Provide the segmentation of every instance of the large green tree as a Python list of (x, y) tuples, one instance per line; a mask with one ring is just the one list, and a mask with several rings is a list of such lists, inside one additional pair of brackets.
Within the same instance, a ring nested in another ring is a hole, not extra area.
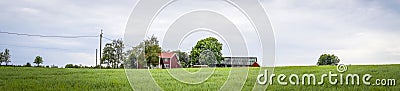
[(336, 56), (333, 54), (322, 54), (319, 58), (317, 64), (318, 65), (337, 65), (340, 61), (340, 59)]
[(124, 45), (122, 40), (120, 39), (116, 40), (113, 40), (112, 45), (113, 43), (113, 47), (115, 50), (115, 59), (113, 63), (113, 68), (120, 68), (117, 66), (123, 62), (125, 58), (125, 54), (123, 50), (124, 49)]
[(221, 51), (222, 51), (222, 43), (219, 42), (216, 38), (212, 37), (207, 37), (209, 38), (203, 39), (201, 40), (197, 42), (197, 43), (192, 49), (189, 56), (190, 59), (189, 64), (191, 65), (198, 64), (202, 64), (199, 61), (200, 57), (202, 53), (205, 54), (209, 54), (209, 52), (213, 52), (211, 53), (215, 55), (211, 56), (214, 57), (218, 64), (219, 63), (223, 60), (223, 59)]
[(122, 40), (120, 39), (116, 40), (114, 40), (110, 43), (106, 43), (105, 47), (103, 48), (103, 52), (102, 56), (103, 55), (100, 61), (101, 64), (107, 64), (108, 67), (110, 67), (110, 64), (112, 68), (119, 68), (118, 66), (124, 61), (125, 57), (125, 53), (123, 51), (124, 45)]
[(161, 47), (159, 46), (159, 42), (155, 36), (154, 35), (152, 36), (148, 39), (144, 41), (145, 47), (145, 57), (147, 62), (147, 66), (149, 67), (158, 65), (159, 63), (159, 56), (161, 52)]
[(108, 68), (112, 62), (113, 63), (116, 59), (115, 49), (113, 48), (113, 44), (111, 43), (106, 43), (105, 47), (103, 49), (102, 57), (100, 61), (100, 64), (107, 64)]
[(37, 64), (38, 67), (40, 63), (41, 65), (43, 62), (43, 58), (39, 56), (36, 56), (34, 62), (33, 63)]

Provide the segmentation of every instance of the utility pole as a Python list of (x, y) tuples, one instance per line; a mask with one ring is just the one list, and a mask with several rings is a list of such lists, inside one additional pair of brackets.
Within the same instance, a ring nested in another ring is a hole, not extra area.
[[(100, 39), (100, 46), (99, 51), (100, 49), (99, 54), (100, 52), (99, 59), (100, 61), (102, 57), (101, 58), (102, 52), (101, 54), (102, 50), (102, 40), (103, 34), (103, 30), (101, 28)], [(97, 61), (96, 64), (97, 66)], [(100, 65), (100, 67), (101, 67), (101, 66)]]
[(98, 60), (97, 55), (98, 57), (98, 49), (96, 49), (96, 59), (95, 57), (96, 61), (95, 68), (97, 66)]

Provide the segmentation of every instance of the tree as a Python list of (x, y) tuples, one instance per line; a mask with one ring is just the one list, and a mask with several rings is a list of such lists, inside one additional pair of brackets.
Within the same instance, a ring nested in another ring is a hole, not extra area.
[(43, 58), (39, 56), (36, 56), (36, 57), (33, 63), (37, 64), (38, 68), (40, 66), (38, 65), (43, 63)]
[(148, 63), (145, 61), (144, 50), (144, 46), (145, 46), (143, 42), (140, 43), (140, 44), (134, 47), (132, 47), (132, 49), (127, 51), (127, 53), (126, 51), (127, 55), (129, 55), (126, 61), (125, 60), (126, 67), (131, 68), (137, 68), (145, 66), (145, 63)]
[(4, 60), (2, 61), (6, 63), (6, 65), (9, 65), (7, 64), (11, 62), (10, 57), (11, 59), (11, 57), (8, 49), (5, 49), (5, 52), (3, 54)]
[(155, 36), (153, 34), (150, 38), (144, 41), (145, 47), (145, 59), (146, 57), (148, 67), (151, 67), (151, 65), (155, 66), (159, 64), (159, 55), (161, 52), (161, 46), (160, 48), (158, 42), (159, 44), (159, 42)]
[(333, 54), (322, 54), (319, 58), (317, 64), (318, 65), (337, 65), (340, 61), (340, 59), (336, 56)]
[(128, 57), (126, 60), (128, 66), (127, 67), (133, 68), (137, 67), (137, 68), (141, 67), (146, 66), (150, 67), (155, 66), (159, 64), (159, 56), (161, 52), (161, 47), (159, 46), (159, 42), (155, 36), (154, 35), (150, 37), (142, 42), (138, 43), (140, 44), (132, 48), (132, 49), (127, 51)]
[(113, 62), (113, 68), (118, 68), (118, 65), (124, 61), (125, 57), (123, 49), (124, 49), (124, 45), (122, 40), (120, 39), (116, 40), (113, 40), (112, 44), (113, 44), (115, 52), (115, 60)]
[(107, 43), (104, 48), (103, 51), (103, 56), (101, 60), (100, 61), (101, 64), (107, 64), (107, 66), (110, 66), (110, 63), (112, 68), (118, 68), (118, 67), (122, 62), (123, 60), (124, 62), (125, 57), (125, 53), (123, 51), (124, 45), (122, 40), (118, 39), (119, 40), (113, 40), (112, 43)]
[(187, 53), (185, 52), (179, 51), (181, 50), (175, 50), (177, 51), (172, 51), (177, 54), (178, 58), (179, 61), (181, 66), (184, 67), (189, 67), (189, 57)]
[(4, 53), (2, 52), (0, 52), (0, 66), (4, 61), (5, 63), (4, 59), (5, 61)]
[(107, 43), (104, 48), (103, 51), (103, 56), (100, 61), (101, 64), (107, 64), (107, 66), (109, 66), (111, 62), (112, 64), (116, 59), (115, 49), (113, 48), (113, 44), (111, 43)]
[(222, 51), (222, 43), (219, 42), (216, 38), (212, 37), (207, 37), (209, 38), (203, 39), (201, 40), (197, 42), (197, 43), (192, 49), (189, 56), (190, 59), (189, 64), (192, 65), (196, 64), (200, 64), (199, 60), (200, 56), (200, 54), (207, 52), (212, 52), (213, 55), (214, 53), (215, 61), (216, 59), (217, 63), (220, 63), (223, 59), (221, 51)]
[(11, 62), (10, 58), (11, 58), (9, 51), (9, 49), (5, 49), (5, 51), (4, 52), (0, 52), (0, 66), (4, 61), (6, 64), (7, 66), (8, 64), (9, 63)]

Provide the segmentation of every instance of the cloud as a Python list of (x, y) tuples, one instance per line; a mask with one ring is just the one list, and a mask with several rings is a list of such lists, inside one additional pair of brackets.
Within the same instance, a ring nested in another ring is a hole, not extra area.
[(396, 46), (400, 44), (399, 42), (393, 42), (393, 39), (397, 39), (400, 38), (400, 37), (396, 36), (393, 34), (389, 34), (373, 32), (367, 32), (369, 33), (364, 33), (355, 35), (354, 42), (356, 42), (351, 45), (348, 45), (348, 47), (344, 49), (333, 50), (329, 50), (341, 57), (343, 63), (352, 63), (361, 64), (365, 63), (370, 64), (380, 64), (397, 63), (400, 57), (399, 55), (395, 55), (399, 52), (398, 46)]
[[(352, 0), (348, 1), (326, 0), (305, 0), (300, 1), (286, 0), (261, 0), (269, 15), (275, 29), (277, 48), (276, 52), (277, 60), (277, 65), (314, 65), (316, 61), (321, 53), (333, 53), (337, 55), (341, 58), (343, 63), (350, 64), (369, 64), (392, 63), (399, 63), (400, 57), (400, 33), (398, 25), (400, 25), (400, 9), (398, 8), (400, 2), (395, 0), (379, 1)], [(113, 38), (122, 38), (127, 20), (136, 1), (125, 0), (121, 1), (99, 0), (95, 1), (77, 0), (1, 0), (0, 5), (0, 31), (7, 31), (33, 34), (54, 35), (95, 35), (99, 34), (99, 30), (103, 29), (106, 37)], [(8, 35), (1, 35), (0, 39), (8, 39), (2, 41), (3, 44), (14, 45), (18, 46), (0, 46), (1, 50), (7, 48), (11, 49), (13, 64), (24, 64), (31, 61), (37, 55), (43, 55), (48, 64), (56, 64), (62, 66), (68, 63), (90, 65), (94, 65), (94, 50), (98, 48), (98, 38), (78, 39), (66, 39), (29, 37)], [(238, 16), (230, 16), (233, 20), (238, 21), (237, 25), (246, 24), (237, 20)], [(178, 7), (167, 12), (173, 13), (180, 9), (185, 9)], [(162, 30), (161, 26), (154, 26), (154, 30)], [(161, 25), (166, 22), (161, 19), (157, 22)], [(104, 42), (110, 42), (105, 39)], [(254, 48), (253, 45), (248, 48)], [(250, 39), (249, 42), (255, 41)], [(164, 16), (168, 18), (172, 16)]]
[(344, 1), (329, 0), (319, 1), (301, 1), (279, 0), (269, 0), (264, 2), (275, 29), (277, 41), (277, 65), (311, 65), (315, 64), (318, 57), (321, 53), (333, 53), (339, 55), (343, 63), (354, 64), (377, 64), (398, 63), (397, 61), (400, 57), (398, 55), (394, 55), (398, 50), (396, 46), (400, 41), (396, 40), (400, 34), (396, 26), (400, 24), (399, 10), (395, 10), (394, 7), (389, 7), (384, 3), (377, 1), (364, 1), (360, 0)]
[(24, 14), (28, 14), (35, 15), (40, 13), (40, 11), (36, 9), (30, 8), (21, 8), (20, 11)]
[[(0, 1), (0, 12), (4, 12), (0, 16), (0, 31), (45, 35), (77, 36), (84, 35), (94, 36), (100, 34), (100, 29), (104, 30), (105, 35), (109, 38), (115, 39), (123, 37), (124, 29), (131, 10), (135, 1), (127, 0), (118, 1), (118, 2), (106, 0), (89, 1), (75, 0), (22, 0), (6, 1)], [(1, 34), (0, 38), (5, 40), (1, 42), (8, 45), (0, 46), (1, 51), (6, 48), (12, 49), (11, 51), (13, 56), (12, 61), (15, 64), (24, 64), (31, 61), (31, 58), (37, 55), (45, 56), (43, 57), (48, 61), (44, 63), (55, 64), (62, 66), (69, 62), (73, 62), (77, 64), (94, 65), (95, 51), (99, 46), (99, 38), (86, 38), (74, 39), (52, 38), (30, 37), (25, 36), (5, 35)], [(103, 43), (109, 41), (103, 39)]]
[(67, 58), (68, 61), (65, 63), (78, 64), (95, 64), (95, 54), (93, 53), (89, 54), (91, 53), (74, 52), (70, 53), (66, 53), (66, 56), (68, 56), (72, 58)]

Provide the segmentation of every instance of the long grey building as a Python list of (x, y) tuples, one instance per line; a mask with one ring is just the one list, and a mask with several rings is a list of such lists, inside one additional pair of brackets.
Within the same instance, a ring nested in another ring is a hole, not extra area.
[(257, 63), (257, 57), (224, 57), (224, 59), (221, 63), (216, 65), (216, 66), (223, 67), (245, 67), (256, 66), (260, 66)]

